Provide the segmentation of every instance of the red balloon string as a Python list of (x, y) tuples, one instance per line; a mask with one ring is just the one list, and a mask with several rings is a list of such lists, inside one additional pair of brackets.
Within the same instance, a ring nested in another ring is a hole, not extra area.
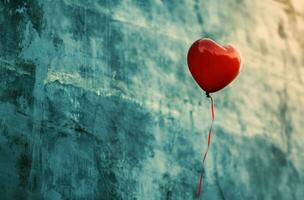
[(212, 97), (208, 95), (207, 97), (210, 97), (211, 103), (211, 109), (212, 119), (211, 124), (208, 135), (208, 143), (207, 148), (204, 155), (203, 160), (202, 168), (201, 172), (198, 186), (197, 195), (199, 198), (201, 191), (202, 182), (203, 176), (203, 171), (204, 165), (207, 155), (211, 142), (211, 134), (212, 128), (214, 121), (214, 106), (213, 99)]

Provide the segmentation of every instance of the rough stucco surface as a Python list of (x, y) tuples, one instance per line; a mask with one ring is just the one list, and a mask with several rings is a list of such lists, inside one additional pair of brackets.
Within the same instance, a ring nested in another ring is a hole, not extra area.
[(202, 199), (214, 199), (233, 200), (252, 199), (301, 200), (304, 195), (304, 141), (303, 137), (304, 121), (304, 91), (303, 87), (304, 75), (304, 5), (302, 0), (274, 0), (262, 1), (238, 0), (138, 1), (22, 0), (0, 0), (0, 199), (45, 199), (49, 200), (78, 199), (160, 199), (175, 200), (194, 199), (199, 173), (202, 153), (206, 146), (207, 131), (210, 124), (210, 107), (209, 102), (191, 77), (186, 64), (186, 53), (191, 43), (199, 37), (210, 37), (223, 44), (232, 43), (241, 50), (244, 63), (241, 75), (232, 85), (214, 95), (216, 111), (216, 119), (212, 146), (205, 169), (204, 188)]

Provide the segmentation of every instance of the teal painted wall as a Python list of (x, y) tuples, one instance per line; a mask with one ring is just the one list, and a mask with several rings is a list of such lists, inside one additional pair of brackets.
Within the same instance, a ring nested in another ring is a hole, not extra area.
[(304, 40), (302, 34), (304, 30), (304, 5), (302, 1), (290, 0), (283, 1), (273, 0), (265, 1), (235, 0), (139, 1), (23, 0), (0, 0), (0, 199), (45, 199), (50, 200), (77, 199), (112, 199), (177, 200), (194, 199), (199, 175), (202, 154), (206, 147), (207, 132), (210, 124), (210, 103), (191, 77), (186, 64), (187, 51), (192, 42), (201, 37), (209, 37), (223, 44), (232, 43), (241, 51), (244, 63), (240, 77), (227, 88), (213, 95), (215, 102), (215, 121), (212, 146), (206, 165), (202, 199), (244, 200), (293, 199), (300, 200), (304, 195), (304, 140), (302, 136), (304, 104)]

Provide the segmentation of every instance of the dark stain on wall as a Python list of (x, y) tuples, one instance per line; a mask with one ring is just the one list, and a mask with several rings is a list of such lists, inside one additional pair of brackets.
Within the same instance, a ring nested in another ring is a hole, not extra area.
[(43, 24), (43, 12), (37, 0), (1, 0), (0, 3), (1, 10), (0, 15), (0, 30), (6, 30), (0, 32), (0, 56), (9, 56), (18, 55), (18, 54), (22, 48), (21, 44), (22, 44), (23, 31), (26, 29), (27, 23), (31, 23), (34, 29), (39, 33), (41, 33)]

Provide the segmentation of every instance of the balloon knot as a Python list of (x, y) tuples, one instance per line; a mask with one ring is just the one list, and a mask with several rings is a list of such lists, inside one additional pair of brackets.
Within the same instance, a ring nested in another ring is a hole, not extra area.
[(206, 92), (206, 97), (209, 98), (210, 98), (210, 96), (209, 92)]

